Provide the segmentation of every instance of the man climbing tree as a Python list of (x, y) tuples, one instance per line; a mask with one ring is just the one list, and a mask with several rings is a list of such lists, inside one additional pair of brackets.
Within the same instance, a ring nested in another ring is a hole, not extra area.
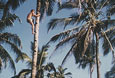
[(34, 22), (32, 18), (34, 16), (35, 17), (39, 17), (40, 15), (40, 11), (36, 16), (35, 11), (33, 8), (28, 15), (27, 18), (27, 22), (31, 24), (32, 26), (32, 34), (34, 34)]

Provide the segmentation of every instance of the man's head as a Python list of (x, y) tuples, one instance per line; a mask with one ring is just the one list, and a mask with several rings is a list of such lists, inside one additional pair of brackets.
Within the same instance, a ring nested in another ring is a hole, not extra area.
[(32, 8), (31, 12), (35, 12), (34, 8), (33, 10)]

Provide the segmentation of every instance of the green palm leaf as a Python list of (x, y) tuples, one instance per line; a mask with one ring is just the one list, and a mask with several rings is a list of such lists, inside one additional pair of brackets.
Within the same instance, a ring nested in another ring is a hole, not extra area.
[(16, 60), (16, 62), (20, 61), (21, 59), (22, 61), (25, 60), (30, 63), (32, 63), (32, 61), (30, 57), (25, 53), (22, 53), (23, 60), (20, 55)]
[(63, 26), (61, 25), (66, 26), (71, 22), (71, 20), (74, 18), (70, 17), (69, 18), (65, 18), (57, 19), (59, 18), (53, 19), (51, 20), (48, 25), (48, 32), (50, 29), (54, 29), (57, 25), (59, 26)]
[(48, 24), (48, 31), (51, 29), (53, 29), (57, 26), (64, 26), (64, 28), (68, 25), (75, 24), (79, 24), (83, 21), (87, 20), (87, 18), (86, 18), (88, 14), (87, 10), (86, 12), (85, 10), (81, 15), (77, 14), (76, 16), (76, 14), (72, 14), (70, 17), (66, 18), (61, 18), (51, 19), (51, 20)]
[[(48, 43), (58, 41), (56, 40), (60, 40), (68, 37), (70, 38), (69, 34), (70, 35), (72, 33), (74, 33), (74, 32), (79, 30), (79, 27), (77, 27), (67, 30), (55, 35), (55, 36), (52, 37)], [(74, 34), (74, 35), (75, 35), (76, 34)], [(71, 37), (72, 37), (72, 36), (71, 35)], [(69, 39), (68, 38), (68, 40), (69, 40)]]
[(9, 0), (7, 1), (6, 2), (4, 8), (3, 17), (1, 18), (5, 18), (6, 15), (7, 17), (7, 13), (9, 12), (9, 9), (15, 10), (16, 9), (23, 3), (27, 0)]
[(66, 60), (69, 55), (77, 45), (76, 41), (72, 46), (71, 48), (67, 53), (63, 60), (61, 65), (63, 65), (64, 64)]
[(24, 69), (20, 71), (18, 75), (11, 77), (14, 78), (19, 78), (24, 77), (32, 72), (31, 71), (30, 69)]
[(114, 5), (107, 10), (108, 14), (113, 15), (115, 14), (115, 5)]
[(82, 55), (83, 57), (87, 49), (89, 44), (91, 41), (92, 34), (91, 36), (92, 32), (92, 31), (91, 27), (89, 27), (87, 32), (86, 35), (84, 42), (84, 49), (82, 53)]
[(56, 1), (54, 0), (41, 0), (40, 5), (41, 3), (40, 8), (40, 14), (41, 12), (40, 20), (43, 19), (44, 15), (46, 14), (48, 16), (52, 15), (54, 5)]
[(72, 35), (65, 38), (60, 41), (56, 46), (55, 50), (59, 48), (60, 46), (64, 46), (62, 45), (68, 42), (73, 39), (75, 40), (74, 37), (75, 39), (78, 35), (78, 31), (77, 33), (73, 34)]
[(8, 5), (8, 8), (12, 8), (13, 10), (17, 9), (20, 5), (26, 1), (27, 0), (8, 0), (6, 4), (7, 7)]
[(14, 43), (21, 48), (22, 47), (20, 38), (18, 38), (20, 37), (15, 34), (12, 34), (7, 32), (5, 33), (0, 33), (0, 39), (3, 38), (1, 39), (6, 39), (12, 42), (13, 43)]
[(21, 23), (21, 21), (18, 16), (17, 16), (14, 14), (8, 13), (10, 14), (6, 17), (0, 20), (0, 30), (2, 30), (6, 28), (7, 27), (9, 27), (13, 25), (15, 20), (18, 19)]
[(66, 2), (64, 3), (59, 7), (58, 11), (62, 10), (63, 9), (69, 9), (78, 8), (78, 3), (76, 2)]
[(113, 46), (115, 46), (113, 43), (115, 42), (115, 39), (113, 38), (115, 34), (114, 30), (112, 31), (107, 33), (103, 32), (102, 32), (104, 37), (105, 37), (103, 46), (104, 50), (104, 55), (107, 55), (109, 52), (111, 48), (111, 50), (114, 58), (115, 54), (114, 56), (115, 53), (113, 49)]
[(105, 78), (114, 78), (115, 76), (115, 64), (114, 64), (110, 71), (109, 71), (105, 74)]
[(8, 52), (0, 45), (0, 56), (5, 65), (6, 68), (8, 61), (9, 61), (11, 68), (14, 72), (14, 76), (16, 74), (16, 70), (15, 65), (13, 60), (10, 56)]
[(21, 50), (17, 47), (18, 46), (8, 40), (3, 38), (1, 38), (1, 41), (7, 44), (9, 44), (10, 47), (13, 52), (18, 56), (22, 56)]
[(105, 20), (101, 21), (103, 26), (106, 27), (110, 27), (115, 26), (115, 20), (113, 19), (109, 20)]

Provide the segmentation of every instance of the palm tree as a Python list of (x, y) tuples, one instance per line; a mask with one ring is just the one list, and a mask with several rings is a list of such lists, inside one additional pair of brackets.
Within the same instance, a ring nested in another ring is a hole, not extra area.
[(33, 54), (33, 58), (32, 59), (33, 62), (32, 65), (33, 63), (32, 68), (32, 78), (35, 78), (36, 74), (36, 70), (37, 60), (37, 56), (38, 52), (37, 54), (38, 50), (39, 49), (37, 49), (39, 41), (38, 42), (39, 34), (39, 23), (40, 19), (42, 19), (44, 15), (45, 14), (49, 15), (48, 16), (52, 14), (53, 10), (53, 5), (54, 7), (55, 0), (37, 0), (36, 13), (36, 14), (41, 13), (41, 16), (40, 17), (36, 17), (35, 31), (34, 38), (34, 46), (35, 46)]
[[(0, 22), (0, 31), (4, 30), (5, 28), (13, 26), (14, 21), (18, 19), (20, 21), (19, 17), (16, 15), (9, 12), (10, 11), (4, 12), (6, 5), (3, 1), (0, 1), (0, 13), (1, 17)], [(4, 14), (8, 13), (7, 14), (7, 15)], [(8, 8), (9, 8), (9, 7), (8, 6)]]
[(14, 70), (14, 74), (16, 74), (16, 70), (14, 62), (8, 51), (7, 51), (3, 45), (6, 44), (10, 47), (13, 52), (17, 55), (16, 57), (22, 56), (20, 48), (21, 48), (21, 42), (19, 38), (16, 34), (6, 33), (0, 33), (0, 44), (1, 42), (0, 47), (0, 51), (1, 65), (3, 62), (5, 67), (6, 67), (8, 62), (10, 64), (12, 69)]
[(47, 77), (50, 78), (67, 78), (65, 77), (69, 78), (67, 77), (72, 78), (71, 75), (73, 74), (70, 72), (65, 73), (65, 71), (68, 69), (66, 68), (63, 69), (62, 66), (58, 66), (58, 68), (56, 69), (53, 63), (48, 63), (46, 66), (46, 68), (50, 68), (45, 70), (50, 71), (47, 73)]
[(12, 26), (13, 26), (14, 21), (17, 19), (18, 19), (20, 23), (21, 21), (17, 15), (13, 14), (12, 14), (10, 10), (15, 10), (22, 4), (27, 0), (13, 0), (15, 1), (10, 0), (6, 0), (2, 1), (4, 0), (0, 1), (0, 11), (1, 15), (0, 24), (1, 28), (0, 26), (0, 31), (2, 28), (2, 30), (7, 27)]
[[(58, 41), (56, 40), (61, 40), (56, 46), (55, 50), (56, 50), (61, 46), (68, 42), (72, 42), (72, 45), (66, 56), (65, 56), (63, 61), (62, 64), (66, 61), (65, 60), (70, 53), (73, 52), (77, 65), (86, 55), (87, 50), (92, 49), (91, 53), (94, 53), (96, 59), (97, 69), (97, 78), (100, 78), (100, 74), (99, 67), (100, 69), (99, 62), (99, 39), (103, 39), (102, 38), (106, 41), (106, 44), (108, 44), (108, 48), (106, 50), (105, 47), (104, 45), (104, 54), (105, 52), (110, 52), (107, 50), (111, 49), (110, 46), (111, 44), (113, 48), (114, 44), (114, 42), (111, 43), (107, 35), (105, 38), (105, 36), (106, 34), (114, 31), (114, 28), (110, 28), (110, 31), (107, 31), (107, 27), (110, 26), (114, 26), (115, 24), (115, 19), (108, 19), (108, 12), (110, 12), (110, 10), (105, 11), (101, 9), (108, 7), (112, 2), (111, 0), (107, 1), (109, 0), (96, 1), (98, 0), (90, 0), (81, 2), (80, 0), (74, 0), (76, 1), (72, 1), (63, 3), (59, 9), (59, 10), (64, 9), (80, 8), (78, 15), (76, 11), (76, 13), (71, 15), (70, 17), (66, 18), (60, 18), (52, 19), (49, 23), (48, 32), (50, 29), (54, 29), (57, 25), (64, 25), (64, 29), (67, 25), (79, 25), (74, 28), (64, 31), (52, 37), (48, 43)], [(92, 43), (94, 42), (97, 44), (92, 44), (93, 48), (89, 47), (91, 43)], [(111, 35), (111, 39), (114, 39), (113, 36), (114, 35)], [(104, 35), (101, 33), (106, 32)], [(102, 14), (100, 13), (105, 13), (106, 12), (106, 14)], [(103, 18), (99, 19), (101, 18), (99, 17), (105, 17)], [(112, 50), (113, 54), (115, 53)], [(110, 15), (109, 18), (111, 17)], [(95, 51), (94, 49), (95, 47)], [(105, 31), (102, 31), (103, 30)]]
[[(16, 57), (22, 56), (21, 51), (21, 47), (22, 47), (20, 38), (15, 34), (10, 33), (6, 32), (4, 33), (2, 32), (6, 27), (13, 26), (14, 21), (17, 19), (20, 21), (19, 17), (14, 14), (10, 13), (9, 11), (10, 9), (14, 9), (15, 10), (21, 3), (25, 1), (26, 0), (16, 0), (12, 1), (12, 0), (3, 1), (4, 0), (0, 1), (0, 12), (1, 16), (0, 23), (0, 68), (1, 70), (4, 66), (6, 68), (8, 62), (10, 64), (12, 69), (13, 69), (15, 75), (16, 73), (16, 71), (15, 64), (12, 58), (9, 53), (9, 51), (6, 50), (4, 45), (6, 45), (6, 44), (10, 47), (12, 51), (11, 52), (14, 52), (16, 55)], [(18, 4), (15, 3), (17, 2)]]
[[(44, 71), (44, 66), (43, 65), (46, 59), (47, 51), (49, 46), (48, 45), (44, 45), (43, 47), (42, 45), (42, 49), (38, 49), (39, 53), (38, 54), (37, 60), (38, 58), (37, 63), (37, 68), (36, 72), (37, 70), (36, 74), (37, 72), (36, 78), (41, 77), (39, 78), (43, 78), (44, 74), (42, 71)], [(15, 77), (21, 77), (22, 76), (23, 77), (31, 73), (30, 71), (33, 70), (31, 68), (32, 64), (32, 60), (26, 53), (22, 53), (24, 54), (22, 55), (25, 61), (27, 61), (27, 62), (29, 69), (24, 69), (21, 71), (20, 71), (18, 75), (14, 76)], [(34, 43), (31, 43), (31, 48), (32, 52), (31, 50), (32, 54), (34, 51)], [(17, 63), (19, 60), (23, 60), (20, 56), (16, 59)]]

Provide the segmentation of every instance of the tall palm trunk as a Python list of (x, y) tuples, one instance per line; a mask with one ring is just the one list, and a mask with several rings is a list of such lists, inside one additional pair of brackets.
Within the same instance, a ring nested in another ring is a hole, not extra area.
[[(36, 78), (36, 73), (37, 61), (38, 49), (38, 45), (39, 31), (39, 18), (41, 17), (36, 17), (35, 31), (34, 38), (34, 50), (33, 57), (32, 62), (33, 60), (32, 67), (32, 78)], [(38, 14), (40, 10), (40, 0), (37, 0), (36, 14)]]
[(90, 78), (92, 78), (92, 71), (91, 62), (90, 65)]
[(96, 58), (97, 70), (97, 78), (100, 78), (100, 69), (99, 56), (99, 36), (97, 32), (96, 33)]

